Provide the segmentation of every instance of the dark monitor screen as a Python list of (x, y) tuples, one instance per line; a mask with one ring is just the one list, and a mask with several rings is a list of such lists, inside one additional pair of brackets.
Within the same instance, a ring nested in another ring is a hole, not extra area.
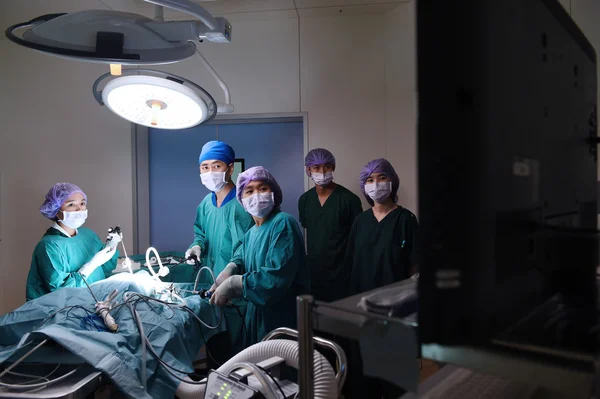
[(485, 345), (495, 343), (589, 353), (595, 351), (593, 328), (596, 324), (596, 268), (598, 264), (596, 119), (597, 93), (595, 51), (557, 0), (418, 0), (417, 5), (418, 73), (418, 140), (419, 214), (422, 241), (419, 286), (419, 321), (421, 342), (449, 345)]

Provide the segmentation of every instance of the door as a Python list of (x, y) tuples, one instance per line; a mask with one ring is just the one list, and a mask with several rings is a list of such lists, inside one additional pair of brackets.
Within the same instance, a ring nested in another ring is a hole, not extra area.
[(217, 139), (231, 145), (235, 151), (237, 159), (242, 159), (246, 169), (255, 166), (264, 166), (274, 175), (283, 192), (282, 210), (292, 215), (298, 220), (297, 202), (304, 189), (304, 131), (302, 122), (279, 122), (275, 123), (237, 123), (213, 125), (203, 125), (179, 131), (171, 131), (156, 129), (149, 129), (149, 169), (150, 243), (160, 251), (185, 251), (194, 239), (193, 226), (197, 206), (209, 192), (201, 183), (199, 175), (198, 161), (201, 149), (206, 142)]

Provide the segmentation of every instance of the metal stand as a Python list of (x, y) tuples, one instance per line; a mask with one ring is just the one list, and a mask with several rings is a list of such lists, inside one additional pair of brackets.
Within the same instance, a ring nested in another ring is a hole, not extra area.
[(299, 358), (298, 378), (299, 386), (299, 399), (311, 399), (314, 391), (314, 364), (313, 353), (314, 349), (313, 340), (313, 330), (312, 313), (313, 297), (309, 295), (297, 297), (298, 336)]

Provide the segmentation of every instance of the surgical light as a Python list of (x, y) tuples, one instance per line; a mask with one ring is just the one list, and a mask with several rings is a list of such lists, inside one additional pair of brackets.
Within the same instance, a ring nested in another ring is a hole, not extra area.
[[(124, 119), (141, 125), (166, 129), (181, 129), (194, 126), (211, 120), (217, 113), (233, 113), (228, 87), (198, 51), (194, 42), (204, 40), (220, 43), (231, 42), (231, 26), (227, 20), (220, 17), (214, 18), (199, 5), (188, 0), (144, 0), (155, 5), (156, 18), (153, 20), (141, 15), (116, 11), (99, 10), (85, 11), (68, 14), (50, 14), (8, 27), (5, 35), (16, 44), (59, 57), (81, 61), (110, 64), (110, 73), (102, 76), (94, 83), (93, 89), (96, 100)], [(224, 91), (225, 104), (217, 104), (212, 96), (197, 84), (178, 76), (151, 70), (131, 69), (122, 69), (122, 65), (130, 66), (167, 64), (187, 59), (195, 54)], [(200, 21), (162, 21), (162, 6), (192, 15)], [(115, 78), (106, 83), (102, 92), (97, 91), (100, 82), (109, 77)], [(20, 37), (16, 32), (26, 29)]]
[[(187, 86), (183, 78), (158, 71), (132, 69), (134, 70), (122, 70), (123, 75), (112, 79), (106, 84), (101, 92), (95, 92), (95, 96), (99, 103), (105, 105), (112, 111), (126, 120), (143, 126), (173, 130), (193, 127), (213, 117), (216, 112), (216, 105), (211, 97), (198, 86), (191, 85)], [(104, 75), (99, 80), (112, 77), (110, 75)], [(150, 76), (151, 73), (164, 76)], [(137, 75), (126, 75), (133, 72)]]

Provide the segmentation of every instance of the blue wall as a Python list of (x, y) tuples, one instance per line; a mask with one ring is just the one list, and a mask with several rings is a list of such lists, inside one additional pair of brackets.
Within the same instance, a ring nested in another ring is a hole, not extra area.
[(301, 122), (284, 123), (242, 124), (216, 125), (201, 125), (194, 128), (177, 131), (149, 129), (150, 219), (150, 230), (151, 245), (156, 247), (159, 251), (186, 250), (193, 240), (193, 225), (198, 204), (209, 192), (201, 183), (199, 175), (198, 159), (202, 146), (208, 141), (217, 139), (226, 142), (234, 148), (237, 158), (244, 158), (246, 169), (253, 166), (264, 166), (274, 175), (283, 191), (283, 199), (282, 210), (291, 214), (298, 220), (297, 200), (304, 191), (304, 160), (303, 127)]

